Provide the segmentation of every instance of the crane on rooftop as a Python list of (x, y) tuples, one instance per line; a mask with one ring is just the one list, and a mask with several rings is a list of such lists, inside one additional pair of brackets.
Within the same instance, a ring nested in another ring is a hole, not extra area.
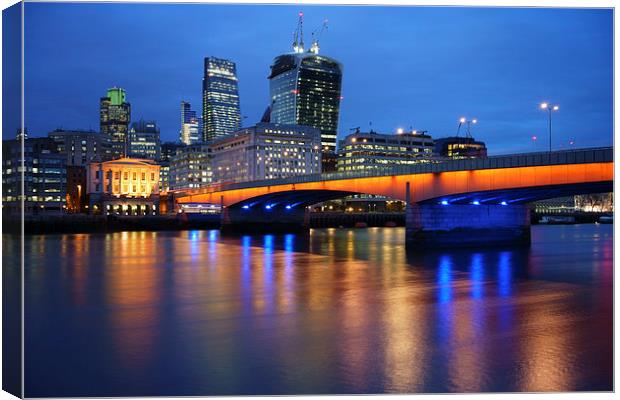
[(327, 26), (328, 21), (326, 18), (320, 28), (315, 29), (312, 33), (312, 44), (310, 50), (311, 53), (318, 54), (319, 52), (319, 42), (324, 31), (327, 29), (328, 25)]
[(299, 17), (297, 27), (294, 33), (293, 50), (296, 53), (301, 53), (304, 51), (303, 32), (303, 12), (301, 11), (298, 13)]

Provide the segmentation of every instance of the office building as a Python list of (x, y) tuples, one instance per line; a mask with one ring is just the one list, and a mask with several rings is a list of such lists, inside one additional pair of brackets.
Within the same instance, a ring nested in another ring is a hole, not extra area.
[(303, 42), (294, 44), (294, 52), (276, 57), (271, 67), (270, 82), (270, 122), (284, 124), (306, 125), (320, 129), (322, 151), (325, 155), (324, 172), (328, 172), (334, 168), (334, 156), (336, 149), (336, 138), (338, 126), (340, 102), (341, 101), (342, 65), (334, 59), (318, 54), (318, 44), (309, 51), (304, 53)]
[(175, 155), (179, 148), (180, 149), (186, 147), (186, 145), (182, 143), (174, 142), (165, 142), (161, 144), (161, 148), (160, 159), (162, 161), (170, 161), (171, 157)]
[(170, 181), (169, 177), (170, 165), (170, 161), (174, 155), (176, 155), (178, 149), (186, 147), (186, 145), (182, 143), (172, 142), (166, 142), (161, 145), (160, 166), (160, 192), (167, 192), (170, 188)]
[(190, 103), (183, 101), (181, 103), (181, 126), (179, 134), (179, 138), (180, 142), (189, 145), (197, 143), (201, 141), (201, 135), (199, 129), (199, 120), (197, 116), (195, 111), (191, 109)]
[(169, 190), (173, 190), (202, 187), (212, 183), (213, 177), (211, 163), (211, 150), (208, 144), (198, 144), (194, 145), (179, 147), (174, 155), (170, 157), (168, 177), (168, 186)]
[(115, 87), (108, 90), (106, 96), (100, 99), (100, 132), (109, 137), (112, 149), (112, 158), (118, 158), (126, 156), (127, 152), (127, 136), (131, 115), (131, 109), (130, 105), (126, 100), (126, 95), (124, 89)]
[(345, 137), (341, 143), (337, 164), (338, 171), (347, 171), (370, 170), (387, 169), (397, 166), (413, 165), (413, 164), (432, 161), (434, 145), (433, 139), (427, 133), (415, 131), (397, 134), (380, 134), (372, 131), (367, 133), (358, 131)]
[(476, 141), (472, 136), (463, 137), (455, 136), (453, 137), (449, 137), (437, 139), (435, 141), (435, 153), (441, 157), (446, 157), (456, 159), (470, 158), (483, 157), (487, 157), (487, 149), (485, 143), (481, 141)]
[(260, 123), (255, 126), (242, 129), (227, 137), (211, 142), (213, 177), (214, 182), (225, 183), (289, 177), (291, 176), (321, 173), (320, 149), (321, 139), (319, 130), (315, 128), (304, 126), (267, 123)]
[(25, 200), (23, 210), (24, 214), (33, 214), (54, 212), (59, 213), (64, 212), (66, 196), (66, 156), (58, 151), (57, 144), (51, 138), (34, 138), (24, 139), (23, 156), (24, 167), (23, 176), (24, 191), (22, 194), (22, 138), (10, 140), (4, 140), (2, 147), (2, 202), (3, 212), (10, 213), (22, 213), (21, 199)]
[(161, 148), (160, 139), (160, 131), (155, 122), (156, 121), (145, 121), (141, 119), (137, 122), (132, 123), (128, 135), (128, 155), (133, 158), (137, 158), (155, 160), (159, 160)]
[(93, 161), (104, 161), (112, 158), (111, 146), (107, 136), (91, 130), (73, 130), (57, 129), (47, 134), (47, 136), (56, 142), (58, 151), (66, 156), (66, 166), (73, 166), (84, 167)]
[(86, 185), (86, 169), (89, 163), (97, 161), (103, 161), (110, 160), (112, 156), (110, 143), (108, 136), (91, 130), (72, 130), (56, 129), (48, 134), (48, 137), (56, 142), (59, 153), (65, 155), (66, 175), (66, 211), (70, 213), (79, 213), (86, 212), (88, 204)]
[(87, 189), (89, 197), (89, 208), (93, 214), (139, 215), (154, 215), (158, 213), (159, 199), (159, 167), (154, 160), (142, 159), (122, 158), (116, 160), (92, 163), (88, 165), (87, 180)]
[(203, 100), (202, 120), (203, 124), (202, 140), (206, 142), (232, 133), (240, 128), (240, 106), (238, 90), (238, 83), (236, 71), (236, 64), (228, 60), (211, 57), (204, 58), (204, 72), (202, 92)]

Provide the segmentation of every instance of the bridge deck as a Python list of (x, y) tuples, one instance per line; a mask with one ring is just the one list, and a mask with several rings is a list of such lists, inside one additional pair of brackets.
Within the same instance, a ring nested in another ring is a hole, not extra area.
[(305, 175), (285, 178), (246, 182), (215, 184), (196, 189), (172, 191), (177, 198), (202, 194), (216, 193), (239, 189), (244, 189), (306, 183), (325, 182), (339, 180), (421, 174), (461, 171), (467, 171), (508, 168), (580, 164), (597, 163), (608, 163), (613, 162), (613, 147), (603, 147), (560, 151), (491, 156), (490, 157), (441, 161), (437, 163), (424, 163), (407, 166), (399, 166), (378, 170), (352, 171)]

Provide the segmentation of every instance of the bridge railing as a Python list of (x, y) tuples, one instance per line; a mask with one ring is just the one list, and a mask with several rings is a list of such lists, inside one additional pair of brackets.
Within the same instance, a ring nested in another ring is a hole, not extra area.
[(603, 147), (560, 151), (491, 156), (483, 158), (457, 159), (443, 160), (439, 162), (424, 163), (402, 166), (394, 166), (385, 168), (359, 171), (344, 171), (296, 176), (292, 177), (256, 181), (221, 184), (216, 184), (186, 191), (176, 191), (180, 195), (199, 194), (227, 190), (301, 183), (315, 182), (358, 178), (445, 172), (488, 169), (554, 165), (605, 162), (613, 162), (613, 147)]

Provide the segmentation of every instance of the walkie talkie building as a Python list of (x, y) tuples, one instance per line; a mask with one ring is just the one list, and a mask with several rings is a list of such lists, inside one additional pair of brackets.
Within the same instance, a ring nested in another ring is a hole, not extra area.
[(283, 55), (276, 57), (271, 67), (270, 82), (271, 110), (270, 121), (274, 123), (304, 125), (320, 129), (324, 164), (323, 171), (328, 171), (332, 169), (324, 162), (332, 159), (331, 155), (335, 153), (340, 104), (341, 98), (342, 66), (338, 61), (311, 51), (307, 52), (302, 51)]

